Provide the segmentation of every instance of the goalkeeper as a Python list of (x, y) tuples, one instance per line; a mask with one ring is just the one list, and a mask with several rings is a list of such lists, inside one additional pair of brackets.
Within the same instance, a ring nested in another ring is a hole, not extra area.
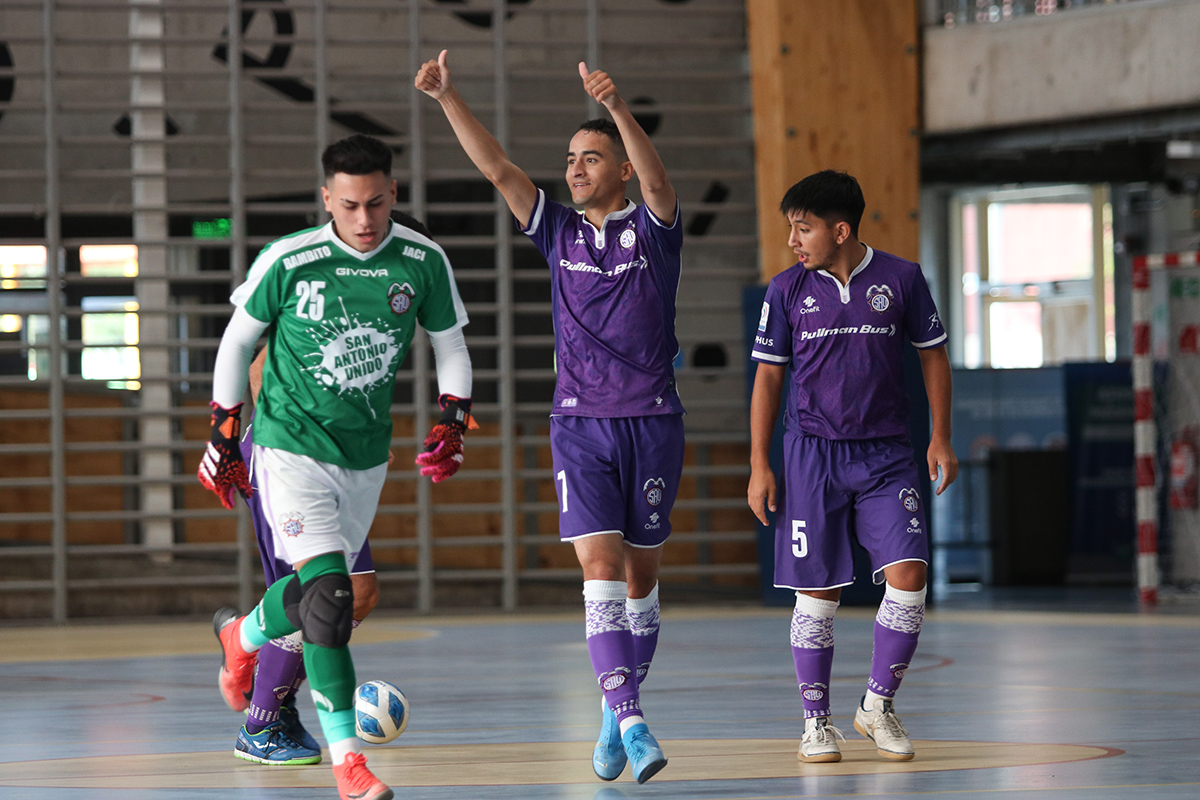
[(321, 192), (331, 223), (277, 240), (262, 251), (230, 300), (236, 308), (223, 336), (214, 368), (212, 437), (199, 469), (200, 481), (232, 509), (235, 492), (253, 493), (238, 443), (248, 368), (258, 336), (270, 331), (253, 431), (253, 450), (263, 510), (282, 557), (298, 571), (273, 583), (252, 613), (242, 618), (222, 609), (214, 620), (224, 653), (219, 688), (231, 708), (244, 708), (253, 683), (256, 652), (268, 642), (301, 631), (304, 663), (342, 800), (388, 800), (394, 793), (368, 770), (355, 729), (351, 702), (356, 681), (348, 644), (354, 613), (354, 590), (348, 571), (363, 550), (387, 469), (392, 427), (390, 410), (396, 371), (405, 358), (418, 322), (429, 333), (435, 352), (442, 413), (416, 460), (435, 483), (454, 475), (462, 461), (462, 435), (470, 423), (471, 365), (461, 330), (468, 320), (446, 254), (431, 239), (390, 220), (397, 187), (391, 176), (391, 150), (374, 138), (357, 135), (333, 144), (321, 155), (326, 180)]

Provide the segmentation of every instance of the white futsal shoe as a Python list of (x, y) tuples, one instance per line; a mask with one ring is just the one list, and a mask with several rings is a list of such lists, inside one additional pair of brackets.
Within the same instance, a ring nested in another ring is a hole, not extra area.
[(875, 743), (879, 755), (892, 761), (908, 761), (914, 758), (914, 749), (906, 730), (894, 712), (892, 699), (875, 699), (871, 710), (863, 710), (861, 701), (857, 708), (854, 723), (855, 729), (862, 735)]
[(805, 720), (805, 729), (798, 752), (798, 758), (802, 761), (808, 763), (821, 763), (838, 762), (843, 758), (836, 740), (840, 738), (845, 742), (845, 737), (839, 729), (829, 724), (829, 717), (814, 717)]

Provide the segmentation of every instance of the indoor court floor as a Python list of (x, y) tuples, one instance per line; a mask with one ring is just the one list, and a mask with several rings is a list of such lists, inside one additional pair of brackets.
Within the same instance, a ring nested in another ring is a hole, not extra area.
[[(906, 763), (885, 762), (852, 727), (852, 711), (869, 671), (873, 612), (845, 607), (837, 614), (832, 721), (848, 735), (841, 763), (805, 765), (795, 758), (803, 717), (788, 646), (789, 608), (665, 608), (658, 654), (643, 689), (643, 706), (670, 762), (658, 776), (640, 787), (628, 775), (606, 785), (591, 773), (590, 756), (599, 724), (599, 696), (583, 641), (582, 607), (576, 612), (459, 617), (373, 616), (356, 633), (352, 645), (360, 681), (379, 677), (399, 684), (410, 700), (413, 718), (407, 732), (389, 746), (365, 746), (372, 769), (405, 800), (694, 798), (698, 800), (778, 800), (801, 797), (1010, 798), (1025, 800), (1193, 800), (1200, 795), (1200, 615), (1172, 609), (1140, 615), (1135, 608), (1043, 603), (1047, 611), (950, 601), (930, 610), (916, 658), (897, 698), (897, 709), (916, 744), (916, 760)], [(207, 621), (0, 627), (0, 800), (88, 800), (337, 798), (329, 764), (295, 768), (257, 766), (236, 759), (231, 752), (240, 718), (224, 706), (217, 692), (218, 647)], [(306, 690), (299, 703), (303, 720), (320, 735)]]

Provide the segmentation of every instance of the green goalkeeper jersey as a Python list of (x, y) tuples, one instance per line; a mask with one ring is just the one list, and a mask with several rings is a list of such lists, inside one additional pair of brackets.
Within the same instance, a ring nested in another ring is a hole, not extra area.
[(269, 326), (268, 351), (254, 418), (254, 444), (280, 449), (351, 469), (369, 469), (387, 461), (393, 426), (390, 412), (396, 371), (406, 357), (418, 322), (428, 331), (439, 332), (466, 325), (467, 319), (445, 252), (432, 240), (394, 222), (380, 246), (367, 253), (359, 253), (337, 237), (332, 222), (270, 243), (253, 262), (245, 283), (234, 291), (230, 301)]

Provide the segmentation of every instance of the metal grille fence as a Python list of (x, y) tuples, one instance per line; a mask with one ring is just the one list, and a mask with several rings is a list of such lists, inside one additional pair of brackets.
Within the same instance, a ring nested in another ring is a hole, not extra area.
[[(7, 0), (0, 9), (0, 247), (2, 251), (0, 374), (0, 616), (65, 618), (92, 614), (196, 612), (228, 598), (247, 608), (261, 588), (248, 516), (222, 511), (193, 477), (205, 439), (214, 352), (230, 312), (227, 298), (259, 248), (276, 237), (325, 221), (318, 211), (319, 154), (328, 143), (356, 131), (377, 136), (394, 148), (401, 210), (425, 221), (451, 258), (471, 322), (465, 331), (475, 367), (475, 408), (484, 428), (469, 436), (464, 471), (436, 489), (406, 466), (432, 420), (436, 387), (427, 341), (420, 335), (398, 377), (394, 406), (396, 467), (391, 471), (371, 537), (385, 598), (426, 611), (445, 605), (517, 606), (550, 601), (579, 578), (571, 549), (558, 543), (546, 421), (554, 378), (548, 271), (539, 254), (513, 229), (507, 209), (462, 153), (437, 106), (411, 87), (419, 63), (448, 47), (456, 84), (483, 121), (537, 184), (562, 197), (565, 146), (578, 121), (600, 114), (581, 91), (575, 64), (581, 59), (610, 71), (659, 149), (681, 198), (686, 234), (679, 308), (679, 385), (688, 409), (688, 460), (663, 578), (710, 592), (758, 586), (752, 517), (744, 511), (747, 445), (740, 287), (757, 279), (751, 125), (743, 5), (734, 1), (450, 0)], [(89, 259), (90, 245), (136, 244), (136, 267)], [(41, 272), (30, 253), (47, 253)]]

